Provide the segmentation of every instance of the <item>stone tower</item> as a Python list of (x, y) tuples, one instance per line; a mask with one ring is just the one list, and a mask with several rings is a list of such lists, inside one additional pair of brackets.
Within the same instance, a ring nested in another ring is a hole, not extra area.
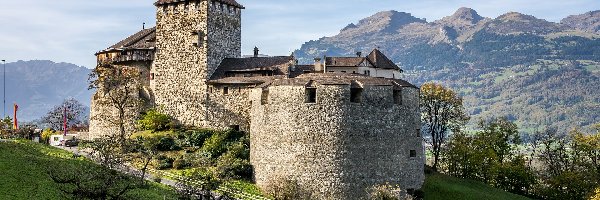
[(241, 10), (245, 7), (232, 0), (160, 0), (155, 3), (157, 9), (156, 44), (156, 56), (152, 73), (154, 78), (151, 84), (155, 95), (155, 102), (157, 106), (162, 108), (165, 113), (171, 115), (185, 125), (206, 126), (206, 111), (207, 87), (206, 82), (211, 76), (224, 58), (236, 58), (241, 56)]

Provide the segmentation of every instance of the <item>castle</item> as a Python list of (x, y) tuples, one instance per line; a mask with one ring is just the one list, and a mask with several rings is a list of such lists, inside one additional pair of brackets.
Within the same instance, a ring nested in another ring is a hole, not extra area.
[[(425, 157), (420, 133), (419, 88), (399, 78), (402, 70), (377, 49), (365, 55), (357, 53), (356, 57), (327, 57), (316, 59), (314, 65), (299, 65), (293, 56), (261, 57), (256, 47), (253, 57), (241, 58), (241, 13), (244, 7), (234, 0), (159, 0), (155, 3), (157, 22), (156, 28), (145, 29), (96, 54), (99, 65), (109, 64), (113, 66), (138, 70), (141, 75), (139, 91), (131, 97), (143, 99), (185, 125), (222, 129), (236, 129), (250, 133), (251, 163), (253, 167), (256, 184), (263, 189), (270, 179), (281, 177), (297, 180), (299, 185), (311, 191), (321, 199), (354, 199), (366, 196), (366, 188), (385, 183), (397, 184), (404, 189), (419, 189), (424, 182), (423, 170)], [(112, 126), (100, 115), (113, 114), (115, 110), (97, 103), (103, 100), (100, 89), (92, 99), (90, 130), (91, 137), (97, 137), (111, 132)], [(127, 125), (128, 132), (134, 130), (132, 118)], [(139, 110), (131, 109), (134, 116)]]

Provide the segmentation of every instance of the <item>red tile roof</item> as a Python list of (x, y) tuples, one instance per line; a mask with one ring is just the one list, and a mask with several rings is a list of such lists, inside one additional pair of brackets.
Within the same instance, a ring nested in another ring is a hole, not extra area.
[[(219, 2), (232, 6), (239, 8), (244, 9), (244, 6), (243, 6), (235, 1), (237, 0), (213, 0)], [(173, 3), (183, 2), (190, 1), (188, 0), (158, 0), (154, 5), (158, 6), (161, 5)]]

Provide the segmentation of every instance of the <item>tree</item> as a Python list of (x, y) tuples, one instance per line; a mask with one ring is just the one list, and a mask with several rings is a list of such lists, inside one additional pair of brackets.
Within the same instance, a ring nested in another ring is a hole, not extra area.
[(214, 199), (211, 193), (211, 191), (215, 190), (219, 187), (222, 182), (211, 173), (207, 171), (196, 168), (191, 173), (187, 178), (192, 179), (190, 180), (195, 180), (195, 183), (190, 182), (185, 180), (179, 180), (177, 183), (178, 192), (180, 196), (180, 199), (198, 199), (195, 197), (201, 197), (201, 199), (208, 199), (206, 200)]
[(141, 87), (140, 74), (138, 70), (134, 68), (123, 67), (111, 65), (101, 65), (95, 68), (90, 75), (90, 83), (89, 88), (98, 90), (96, 95), (99, 106), (105, 106), (113, 108), (115, 110), (116, 116), (112, 113), (103, 113), (103, 116), (92, 116), (99, 120), (106, 120), (118, 128), (118, 141), (125, 142), (127, 135), (127, 131), (126, 127), (129, 122), (133, 122), (137, 116), (139, 108), (142, 104), (141, 100), (139, 97)]
[(140, 183), (144, 183), (148, 167), (150, 163), (158, 153), (158, 147), (160, 140), (156, 137), (148, 137), (146, 138), (140, 137), (134, 139), (131, 143), (131, 150), (134, 155), (134, 159), (140, 160), (142, 164), (142, 172), (140, 176)]
[(444, 156), (444, 162), (449, 174), (462, 178), (479, 180), (510, 192), (524, 195), (529, 194), (536, 181), (535, 175), (531, 169), (527, 167), (524, 157), (516, 148), (520, 143), (516, 124), (509, 121), (505, 118), (491, 120), (487, 122), (480, 122), (480, 126), (482, 130), (470, 135), (463, 133), (459, 133), (453, 134), (445, 147)]
[(66, 166), (56, 167), (50, 167), (47, 172), (47, 173), (52, 180), (60, 185), (59, 189), (66, 195), (68, 199), (138, 199), (136, 198), (127, 198), (127, 193), (132, 190), (140, 187), (136, 182), (126, 175), (103, 166), (96, 166), (90, 163), (79, 162)]
[(13, 126), (14, 126), (11, 118), (7, 116), (3, 119), (0, 119), (0, 132), (2, 137), (8, 138), (12, 137), (13, 130)]
[(450, 132), (459, 132), (461, 127), (467, 122), (469, 118), (464, 109), (461, 97), (449, 88), (447, 88), (439, 84), (433, 83), (426, 83), (421, 86), (420, 101), (421, 117), (423, 125), (423, 131), (427, 137), (427, 141), (431, 144), (432, 152), (434, 156), (433, 169), (437, 171), (439, 163), (442, 146), (445, 143)]
[(87, 116), (85, 112), (89, 109), (74, 98), (70, 98), (64, 100), (61, 104), (54, 106), (46, 115), (42, 117), (41, 121), (49, 127), (55, 130), (63, 130), (65, 111), (66, 113), (66, 118), (68, 123), (67, 126), (70, 127), (74, 125), (78, 125), (85, 124)]

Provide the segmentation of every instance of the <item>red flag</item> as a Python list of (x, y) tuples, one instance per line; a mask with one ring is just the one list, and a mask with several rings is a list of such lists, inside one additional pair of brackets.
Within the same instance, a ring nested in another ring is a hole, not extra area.
[(17, 130), (18, 130), (18, 123), (17, 116), (18, 106), (15, 102), (14, 107), (14, 129)]

